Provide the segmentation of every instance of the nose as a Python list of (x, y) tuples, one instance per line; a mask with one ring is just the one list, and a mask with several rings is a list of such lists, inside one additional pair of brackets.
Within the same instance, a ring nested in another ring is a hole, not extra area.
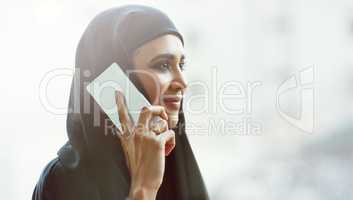
[(184, 91), (187, 87), (187, 82), (181, 70), (179, 69), (177, 69), (173, 74), (173, 78), (170, 84), (171, 89), (177, 91), (182, 90), (183, 93)]

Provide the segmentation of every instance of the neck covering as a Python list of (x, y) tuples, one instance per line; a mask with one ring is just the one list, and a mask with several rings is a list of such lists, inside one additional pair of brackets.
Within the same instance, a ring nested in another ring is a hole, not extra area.
[[(85, 187), (90, 190), (95, 190), (101, 200), (115, 200), (126, 199), (129, 193), (131, 180), (121, 145), (117, 136), (111, 133), (109, 126), (114, 126), (105, 113), (84, 88), (114, 62), (118, 63), (124, 71), (132, 67), (131, 56), (136, 49), (145, 43), (165, 34), (172, 34), (178, 37), (184, 45), (183, 38), (167, 15), (157, 9), (140, 5), (127, 5), (104, 11), (95, 17), (87, 27), (81, 38), (76, 51), (75, 71), (71, 86), (67, 119), (67, 132), (69, 140), (58, 152), (58, 159), (68, 171), (79, 171), (87, 177), (80, 187)], [(197, 164), (185, 132), (185, 117), (181, 106), (179, 114), (179, 120), (176, 128), (174, 128), (176, 140), (176, 146), (165, 162), (165, 172), (162, 184), (157, 194), (157, 199), (170, 200), (176, 199), (180, 200), (193, 199), (209, 199)], [(129, 77), (141, 92), (146, 96), (139, 82)], [(98, 199), (92, 196), (86, 198)], [(78, 195), (76, 199), (82, 199)]]

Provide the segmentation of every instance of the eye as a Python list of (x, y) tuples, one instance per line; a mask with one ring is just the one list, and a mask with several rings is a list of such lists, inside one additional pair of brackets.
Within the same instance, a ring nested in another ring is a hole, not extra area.
[(170, 69), (171, 65), (170, 67), (169, 63), (162, 63), (161, 66), (161, 68), (166, 69)]
[(171, 67), (169, 63), (167, 62), (160, 62), (156, 63), (154, 66), (153, 64), (153, 68), (157, 70), (165, 72), (164, 71), (170, 70)]
[(185, 70), (185, 61), (181, 61), (179, 64), (179, 66), (182, 72), (183, 71)]
[[(163, 62), (159, 62), (154, 65), (153, 64), (153, 68), (159, 71), (162, 71), (163, 72), (172, 70), (172, 65), (168, 63), (170, 62), (166, 61), (161, 61)], [(182, 71), (186, 70), (185, 69), (185, 63), (184, 61), (180, 61), (179, 63), (179, 67), (181, 70)]]

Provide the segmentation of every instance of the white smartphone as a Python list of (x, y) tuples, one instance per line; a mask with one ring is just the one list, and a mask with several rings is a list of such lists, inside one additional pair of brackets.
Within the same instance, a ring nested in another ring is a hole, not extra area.
[(134, 122), (137, 122), (142, 106), (148, 106), (152, 105), (149, 102), (130, 80), (117, 63), (111, 63), (113, 64), (103, 72), (94, 80), (86, 87), (87, 90), (110, 119), (114, 123), (116, 127), (121, 128), (117, 107), (115, 99), (115, 91), (117, 90), (123, 93), (125, 98), (127, 107), (130, 114)]

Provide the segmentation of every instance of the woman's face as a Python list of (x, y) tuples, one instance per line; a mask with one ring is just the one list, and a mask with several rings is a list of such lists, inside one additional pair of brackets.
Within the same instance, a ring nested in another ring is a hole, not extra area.
[(183, 97), (184, 92), (187, 86), (183, 73), (184, 61), (185, 63), (184, 49), (181, 40), (174, 35), (166, 34), (146, 43), (134, 51), (133, 62), (136, 72), (136, 76), (140, 81), (149, 99), (152, 103), (152, 105), (160, 105), (165, 107), (169, 120), (169, 128), (174, 128), (177, 123), (181, 100)]

